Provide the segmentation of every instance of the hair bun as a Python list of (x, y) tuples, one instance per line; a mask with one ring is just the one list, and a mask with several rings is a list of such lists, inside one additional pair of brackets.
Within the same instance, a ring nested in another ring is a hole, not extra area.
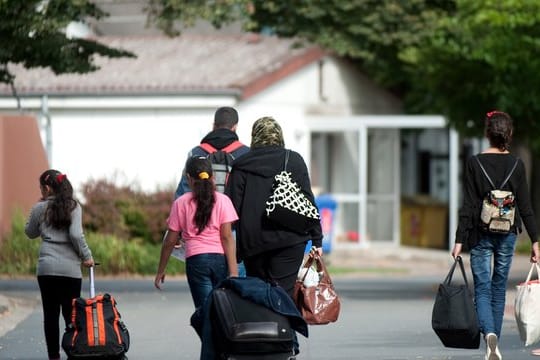
[(204, 180), (209, 178), (210, 177), (208, 173), (205, 171), (203, 171), (198, 174), (199, 179)]

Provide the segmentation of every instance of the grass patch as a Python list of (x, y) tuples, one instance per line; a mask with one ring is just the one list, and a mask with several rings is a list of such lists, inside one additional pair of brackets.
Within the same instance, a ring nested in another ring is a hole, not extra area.
[(409, 271), (404, 268), (393, 268), (373, 267), (369, 267), (347, 268), (341, 267), (327, 266), (328, 271), (331, 276), (336, 276), (352, 274), (386, 274), (405, 273)]
[[(107, 275), (127, 274), (154, 275), (156, 271), (159, 260), (161, 245), (145, 242), (141, 239), (123, 240), (111, 235), (89, 233), (86, 237), (87, 243), (92, 251), (94, 260), (100, 263), (100, 273)], [(7, 274), (11, 276), (35, 275), (41, 241), (41, 238), (29, 239), (24, 232), (25, 219), (21, 212), (17, 212), (14, 216), (10, 232), (5, 236), (0, 247), (0, 274)], [(167, 275), (177, 275), (185, 273), (184, 263), (171, 258), (167, 267)]]
[(16, 210), (14, 214), (10, 231), (3, 240), (0, 250), (0, 273), (4, 274), (15, 275), (19, 274), (24, 275), (35, 274), (40, 245), (40, 241), (29, 240), (24, 231), (25, 223), (25, 219), (21, 211)]
[(516, 246), (515, 253), (517, 254), (530, 256), (531, 250), (532, 249), (530, 239), (527, 237), (518, 237), (517, 241), (516, 242)]

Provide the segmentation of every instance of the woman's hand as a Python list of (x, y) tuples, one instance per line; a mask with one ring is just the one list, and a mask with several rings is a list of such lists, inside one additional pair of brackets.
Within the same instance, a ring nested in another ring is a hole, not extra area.
[(462, 243), (455, 243), (451, 254), (454, 259), (461, 255), (462, 248)]
[(85, 260), (83, 262), (83, 266), (87, 267), (91, 267), (94, 266), (94, 262), (93, 258), (89, 258), (91, 259)]
[(537, 263), (540, 259), (539, 245), (538, 242), (534, 242), (532, 245), (530, 262), (531, 261), (533, 263)]
[(310, 250), (310, 254), (313, 256), (317, 255), (317, 256), (321, 257), (323, 254), (323, 252), (322, 247), (315, 248), (317, 247), (313, 246), (312, 246)]
[(154, 285), (157, 289), (162, 290), (161, 285), (162, 284), (164, 283), (165, 277), (165, 273), (161, 272), (158, 272), (156, 275), (154, 282)]

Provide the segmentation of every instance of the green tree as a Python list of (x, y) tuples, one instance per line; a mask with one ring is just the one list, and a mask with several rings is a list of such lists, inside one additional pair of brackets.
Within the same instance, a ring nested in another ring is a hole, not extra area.
[[(352, 59), (374, 80), (403, 99), (408, 113), (440, 113), (445, 115), (451, 125), (467, 136), (481, 136), (484, 114), (491, 109), (507, 110), (516, 120), (516, 140), (530, 149), (533, 153), (532, 184), (540, 184), (540, 121), (536, 119), (540, 111), (540, 9), (540, 2), (527, 0), (350, 0), (233, 0), (192, 2), (188, 0), (150, 0), (150, 18), (168, 33), (175, 33), (176, 20), (185, 25), (192, 24), (194, 19), (200, 18), (210, 21), (217, 27), (233, 21), (240, 21), (247, 31), (265, 32), (316, 44), (339, 55)], [(532, 186), (533, 204), (540, 204), (540, 187)]]
[(540, 67), (540, 2), (521, 0), (413, 0), (406, 1), (382, 0), (345, 1), (341, 0), (233, 0), (192, 2), (188, 0), (149, 0), (149, 17), (168, 34), (177, 34), (176, 24), (189, 25), (199, 18), (209, 21), (217, 27), (235, 21), (241, 21), (245, 30), (270, 33), (316, 44), (339, 55), (353, 59), (372, 78), (404, 99), (407, 111), (417, 113), (443, 113), (464, 135), (481, 134), (483, 113), (494, 108), (504, 109), (519, 119), (518, 136), (529, 141), (532, 148), (540, 152), (540, 122), (533, 120), (540, 109), (540, 77), (536, 76)]
[(98, 19), (107, 15), (94, 4), (87, 0), (0, 0), (0, 55), (0, 82), (11, 84), (13, 89), (14, 74), (9, 71), (9, 64), (22, 64), (25, 68), (43, 67), (50, 68), (55, 74), (68, 73), (86, 73), (98, 69), (93, 60), (95, 55), (110, 57), (135, 57), (132, 53), (119, 49), (110, 48), (92, 39), (70, 38), (66, 37), (65, 30), (69, 23), (73, 21), (82, 21), (92, 18)]
[(337, 0), (298, 0), (294, 1), (242, 0), (205, 1), (193, 2), (189, 0), (150, 0), (149, 12), (150, 20), (155, 23), (168, 34), (179, 34), (178, 25), (188, 26), (193, 24), (197, 18), (209, 21), (217, 28), (234, 21), (242, 22), (245, 31), (269, 33), (283, 37), (296, 38), (300, 46), (303, 42), (316, 44), (337, 54), (355, 60), (367, 73), (381, 84), (400, 94), (405, 94), (409, 87), (404, 66), (409, 66), (399, 56), (403, 48), (417, 45), (430, 34), (439, 19), (446, 14), (454, 11), (456, 5), (450, 0), (410, 0), (406, 1), (382, 0), (349, 1)]
[(535, 119), (540, 112), (540, 61), (540, 3), (532, 1), (508, 0), (503, 1), (485, 0), (462, 0), (457, 2), (458, 7), (455, 14), (441, 19), (433, 33), (418, 46), (406, 48), (406, 56), (402, 57), (410, 66), (408, 73), (409, 81), (413, 84), (411, 93), (406, 97), (410, 111), (434, 111), (446, 114), (455, 126), (464, 133), (479, 133), (483, 126), (482, 118), (485, 111), (497, 108), (509, 112), (517, 121), (517, 137), (526, 140), (536, 154), (540, 153), (540, 122)]

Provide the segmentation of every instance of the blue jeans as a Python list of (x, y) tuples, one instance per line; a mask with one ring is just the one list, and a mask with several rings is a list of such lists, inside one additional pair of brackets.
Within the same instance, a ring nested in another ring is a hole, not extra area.
[(187, 278), (195, 308), (199, 308), (203, 305), (206, 298), (210, 294), (214, 287), (228, 277), (228, 268), (226, 258), (223, 254), (211, 253), (191, 256), (186, 259), (186, 272)]
[[(508, 234), (482, 234), (479, 242), (471, 251), (470, 263), (474, 281), (475, 297), (475, 302), (480, 328), (483, 334), (494, 333), (500, 338), (505, 305), (506, 295), (507, 280), (513, 257), (516, 240), (516, 233)], [(492, 257), (493, 259), (493, 273), (492, 270)]]

